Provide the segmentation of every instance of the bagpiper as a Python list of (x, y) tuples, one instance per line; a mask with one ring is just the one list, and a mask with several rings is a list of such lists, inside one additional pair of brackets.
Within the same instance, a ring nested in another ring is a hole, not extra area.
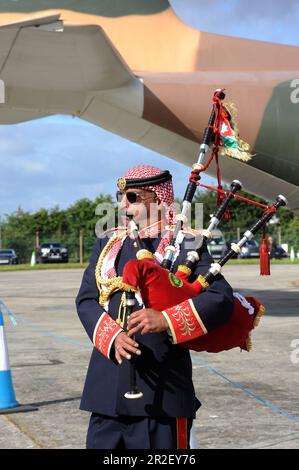
[[(185, 449), (189, 447), (190, 430), (200, 404), (194, 390), (190, 352), (180, 346), (186, 339), (186, 329), (192, 331), (192, 338), (205, 335), (229, 321), (233, 310), (233, 293), (230, 286), (221, 274), (216, 275), (212, 288), (182, 303), (177, 314), (180, 321), (174, 321), (171, 315), (173, 308), (162, 312), (149, 308), (144, 308), (141, 297), (135, 292), (137, 304), (129, 319), (125, 318), (124, 294), (131, 288), (122, 281), (122, 273), (128, 261), (136, 258), (136, 243), (127, 228), (131, 216), (139, 227), (139, 236), (146, 251), (151, 253), (157, 263), (161, 263), (165, 250), (171, 243), (175, 213), (172, 177), (170, 173), (149, 165), (138, 165), (119, 178), (117, 195), (121, 224), (114, 230), (97, 239), (89, 265), (85, 271), (76, 301), (79, 318), (94, 346), (87, 373), (80, 408), (91, 413), (86, 442), (87, 448), (102, 449)], [(198, 235), (182, 230), (177, 238), (174, 250), (172, 271), (176, 272), (178, 267), (185, 260), (190, 249), (190, 244)], [(207, 271), (213, 261), (204, 242), (200, 259), (192, 276), (193, 280)], [(130, 400), (125, 396), (130, 388), (130, 372), (133, 359), (137, 385), (143, 396), (136, 400)]]

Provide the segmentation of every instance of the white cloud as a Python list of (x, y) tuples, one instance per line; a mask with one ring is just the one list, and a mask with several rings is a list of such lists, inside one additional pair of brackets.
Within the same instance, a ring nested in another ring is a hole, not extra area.
[[(0, 188), (0, 214), (10, 213), (20, 206), (25, 210), (33, 211), (43, 207), (49, 208), (58, 205), (64, 209), (78, 199), (85, 197), (92, 199), (101, 193), (114, 195), (116, 190), (116, 181), (129, 167), (142, 163), (148, 163), (172, 171), (176, 195), (182, 197), (186, 187), (190, 170), (187, 166), (180, 164), (138, 145), (128, 141), (88, 123), (77, 121), (75, 127), (73, 118), (58, 116), (45, 119), (8, 126), (0, 126), (0, 140), (7, 143), (5, 157), (0, 158), (0, 172), (2, 176)], [(211, 181), (207, 176), (207, 181)]]

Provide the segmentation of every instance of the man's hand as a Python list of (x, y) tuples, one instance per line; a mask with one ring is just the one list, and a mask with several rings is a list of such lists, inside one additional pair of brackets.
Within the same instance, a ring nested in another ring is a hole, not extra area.
[(145, 308), (132, 313), (130, 316), (128, 323), (128, 335), (129, 337), (133, 336), (136, 332), (140, 331), (142, 336), (148, 333), (160, 333), (168, 329), (168, 324), (162, 313), (156, 310), (149, 308)]
[(140, 356), (141, 352), (138, 348), (138, 343), (134, 340), (128, 336), (129, 335), (125, 332), (120, 332), (116, 337), (114, 343), (115, 353), (115, 357), (119, 364), (123, 363), (122, 362), (122, 357), (124, 357), (129, 360), (131, 359), (131, 355), (127, 352), (129, 351)]

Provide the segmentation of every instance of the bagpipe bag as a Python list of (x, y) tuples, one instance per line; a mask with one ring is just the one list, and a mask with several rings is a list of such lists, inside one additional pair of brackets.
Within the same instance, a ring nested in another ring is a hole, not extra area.
[[(127, 262), (123, 272), (123, 282), (139, 290), (145, 307), (154, 309), (160, 311), (173, 306), (198, 295), (204, 290), (202, 283), (198, 278), (192, 283), (188, 282), (182, 273), (173, 274), (166, 269), (162, 267), (153, 259), (135, 259)], [(195, 351), (219, 352), (237, 347), (249, 351), (251, 347), (250, 333), (257, 325), (261, 316), (265, 310), (262, 304), (254, 297), (244, 297), (239, 294), (234, 294), (234, 303), (232, 315), (228, 321), (220, 326), (193, 340), (180, 343), (180, 346)]]

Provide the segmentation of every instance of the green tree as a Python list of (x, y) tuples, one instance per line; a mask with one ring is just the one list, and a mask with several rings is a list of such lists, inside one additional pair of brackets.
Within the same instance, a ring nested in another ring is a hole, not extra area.
[(79, 241), (80, 231), (83, 230), (84, 244), (84, 257), (86, 260), (89, 256), (95, 241), (95, 228), (99, 218), (95, 211), (99, 203), (109, 203), (113, 205), (111, 196), (107, 195), (99, 195), (94, 201), (84, 198), (77, 201), (65, 210), (61, 210), (58, 206), (48, 209), (42, 208), (33, 213), (27, 212), (20, 208), (12, 214), (6, 214), (2, 228), (2, 246), (7, 247), (14, 248), (18, 255), (20, 262), (28, 262), (35, 247), (36, 233), (38, 231), (40, 243), (50, 241), (63, 243), (68, 248), (70, 260), (79, 261)]
[[(50, 241), (63, 243), (68, 249), (70, 261), (79, 261), (79, 243), (80, 231), (83, 231), (84, 249), (84, 260), (87, 260), (91, 253), (96, 237), (95, 231), (98, 223), (103, 220), (103, 214), (95, 212), (100, 203), (108, 203), (112, 205), (112, 209), (116, 214), (117, 208), (114, 204), (110, 195), (100, 195), (93, 200), (83, 198), (77, 201), (69, 207), (63, 210), (56, 206), (50, 209), (42, 208), (35, 212), (31, 213), (20, 208), (11, 214), (6, 214), (1, 223), (2, 227), (2, 248), (14, 248), (18, 255), (20, 262), (28, 262), (35, 247), (36, 234), (38, 230), (40, 243)], [(227, 240), (237, 239), (237, 229), (240, 229), (241, 234), (251, 226), (255, 220), (261, 216), (263, 209), (236, 199), (230, 203), (230, 220), (219, 225)], [(299, 249), (299, 217), (294, 215), (291, 211), (282, 208), (277, 214), (278, 219), (276, 224), (268, 224), (266, 233), (273, 235), (277, 240), (278, 230), (281, 229), (282, 241)], [(201, 190), (194, 196), (194, 203), (203, 203), (203, 227), (206, 228), (217, 204), (217, 193), (209, 190)], [(241, 195), (265, 204), (266, 201), (242, 191)], [(194, 221), (194, 204), (192, 210), (192, 221)], [(261, 240), (261, 232), (256, 238)]]
[[(236, 198), (230, 202), (229, 209), (230, 217), (229, 221), (222, 220), (219, 227), (225, 235), (227, 240), (236, 239), (239, 228), (241, 235), (262, 215), (264, 209), (256, 205), (251, 204), (245, 201)], [(287, 242), (289, 237), (294, 240), (298, 239), (298, 231), (292, 226), (296, 227), (296, 220), (299, 220), (290, 210), (282, 208), (277, 212), (278, 224), (267, 223), (267, 235), (273, 235), (277, 240), (278, 232), (278, 228), (281, 227), (282, 238), (282, 242)], [(217, 204), (217, 192), (208, 190), (201, 190), (194, 196), (194, 202), (203, 202), (204, 228), (208, 227), (210, 216), (214, 211)], [(269, 202), (244, 191), (242, 191), (237, 194), (262, 204), (269, 205)], [(256, 235), (256, 239), (260, 242), (262, 235), (261, 231)], [(228, 187), (223, 188), (228, 190)]]

